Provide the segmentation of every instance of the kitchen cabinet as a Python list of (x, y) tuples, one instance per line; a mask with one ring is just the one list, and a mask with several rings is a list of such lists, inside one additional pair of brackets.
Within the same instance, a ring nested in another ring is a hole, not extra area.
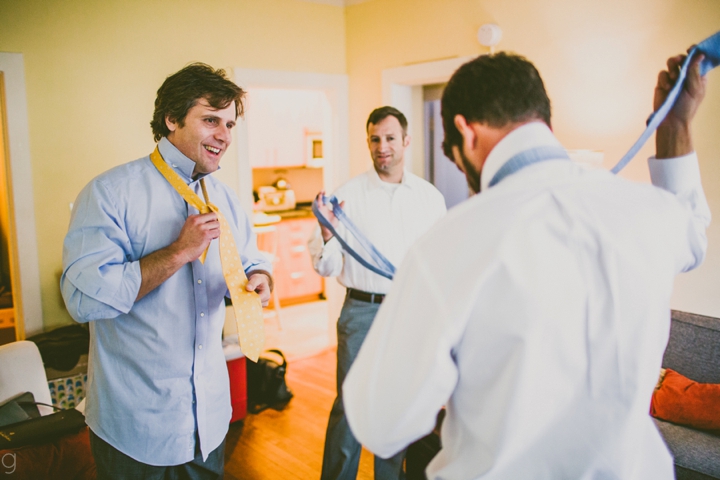
[[(277, 246), (277, 260), (274, 265), (274, 275), (275, 287), (282, 305), (322, 299), (324, 291), (324, 279), (314, 271), (307, 246), (307, 242), (313, 230), (317, 224), (317, 220), (313, 217), (286, 219), (276, 224)], [(261, 250), (272, 251), (272, 238), (268, 235), (263, 235), (258, 238), (258, 246)]]

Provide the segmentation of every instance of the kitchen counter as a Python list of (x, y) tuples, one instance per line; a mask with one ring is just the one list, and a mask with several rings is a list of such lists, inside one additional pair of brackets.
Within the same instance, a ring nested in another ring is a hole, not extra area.
[(310, 206), (301, 206), (292, 210), (273, 212), (278, 215), (283, 219), (308, 218), (315, 217)]
[(255, 226), (262, 226), (275, 224), (283, 220), (310, 218), (314, 218), (314, 215), (310, 206), (300, 206), (300, 207), (290, 210), (271, 212), (266, 213), (262, 212), (254, 212), (253, 222)]

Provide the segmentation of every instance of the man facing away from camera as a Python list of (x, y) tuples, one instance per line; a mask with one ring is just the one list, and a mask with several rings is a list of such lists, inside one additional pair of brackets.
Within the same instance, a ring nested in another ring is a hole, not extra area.
[[(83, 189), (76, 200), (63, 251), (62, 294), (70, 314), (77, 322), (90, 324), (91, 337), (86, 415), (99, 478), (127, 479), (166, 478), (218, 479), (223, 477), (224, 442), (231, 416), (228, 373), (221, 343), (228, 289), (221, 265), (219, 242), (234, 240), (236, 250), (248, 279), (245, 290), (257, 292), (263, 305), (268, 303), (271, 286), (271, 267), (257, 249), (254, 234), (234, 192), (211, 176), (232, 141), (231, 131), (243, 109), (244, 91), (227, 78), (224, 72), (203, 64), (192, 64), (168, 77), (158, 91), (151, 126), (158, 149), (151, 155), (114, 168), (96, 177)], [(220, 210), (202, 213), (179, 193), (184, 185), (207, 203)], [(220, 231), (220, 213), (225, 218), (228, 231)], [(167, 180), (160, 168), (169, 170)], [(173, 177), (179, 185), (169, 183)]]
[[(411, 248), (343, 386), (347, 419), (355, 436), (377, 455), (388, 457), (432, 430), (440, 407), (447, 406), (441, 432), (442, 448), (426, 469), (429, 479), (674, 479), (672, 458), (648, 412), (669, 332), (671, 291), (676, 274), (697, 267), (703, 260), (710, 214), (701, 183), (689, 127), (705, 92), (705, 79), (700, 76), (696, 57), (677, 103), (656, 133), (656, 156), (648, 161), (653, 185), (633, 183), (603, 170), (591, 170), (572, 163), (550, 129), (550, 104), (536, 67), (520, 56), (502, 53), (479, 57), (459, 68), (447, 85), (441, 102), (446, 152), (464, 172), (472, 189), (480, 194), (459, 205)], [(681, 56), (669, 59), (667, 71), (660, 73), (653, 103), (661, 105), (678, 73)]]
[[(399, 265), (411, 244), (444, 215), (446, 210), (443, 196), (435, 187), (405, 169), (405, 150), (410, 143), (405, 116), (395, 108), (387, 106), (373, 110), (368, 119), (366, 125), (368, 147), (373, 161), (373, 168), (350, 180), (334, 192), (346, 214), (358, 228), (391, 263)], [(337, 276), (340, 283), (348, 289), (337, 326), (337, 396), (332, 408), (326, 434), (321, 479), (326, 480), (354, 480), (357, 475), (361, 446), (350, 430), (345, 417), (341, 387), (380, 305), (392, 281), (367, 269), (345, 251), (329, 229), (321, 225), (308, 243), (315, 270), (324, 277)], [(374, 473), (377, 480), (393, 480), (404, 477), (402, 467), (405, 451), (400, 451), (387, 460), (375, 456)], [(322, 191), (317, 200), (320, 210), (352, 248), (362, 252), (356, 240), (340, 225), (330, 209), (322, 203)]]

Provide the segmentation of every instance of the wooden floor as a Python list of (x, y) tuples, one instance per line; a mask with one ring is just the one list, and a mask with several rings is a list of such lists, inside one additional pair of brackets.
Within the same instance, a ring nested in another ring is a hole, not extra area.
[[(295, 396), (283, 411), (268, 409), (256, 415), (249, 414), (244, 421), (231, 424), (227, 438), (226, 451), (225, 480), (266, 480), (320, 479), (325, 432), (330, 410), (335, 397), (335, 376), (336, 352), (333, 348), (315, 356), (294, 361), (288, 365), (287, 382)], [(357, 478), (363, 480), (372, 479), (372, 454), (363, 449)]]

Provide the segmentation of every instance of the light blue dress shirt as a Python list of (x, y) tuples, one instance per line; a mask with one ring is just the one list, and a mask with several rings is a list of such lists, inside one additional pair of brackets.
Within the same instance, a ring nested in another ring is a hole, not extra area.
[[(68, 233), (64, 242), (61, 288), (66, 305), (73, 318), (80, 323), (90, 322), (91, 339), (86, 414), (87, 425), (102, 439), (137, 461), (152, 465), (177, 465), (193, 460), (197, 443), (204, 458), (221, 444), (226, 434), (231, 415), (228, 374), (221, 344), (221, 334), (225, 317), (224, 298), (228, 291), (221, 270), (217, 241), (211, 243), (205, 263), (196, 260), (184, 266), (161, 285), (135, 303), (141, 282), (139, 259), (176, 241), (187, 216), (198, 212), (187, 204), (157, 170), (148, 156), (112, 169), (95, 178), (82, 190), (75, 202)], [(210, 200), (220, 209), (230, 224), (246, 272), (257, 270), (271, 271), (271, 266), (258, 251), (250, 223), (233, 191), (209, 175), (205, 181)], [(164, 160), (202, 197), (199, 182), (191, 179), (194, 163), (164, 137), (158, 144)]]

